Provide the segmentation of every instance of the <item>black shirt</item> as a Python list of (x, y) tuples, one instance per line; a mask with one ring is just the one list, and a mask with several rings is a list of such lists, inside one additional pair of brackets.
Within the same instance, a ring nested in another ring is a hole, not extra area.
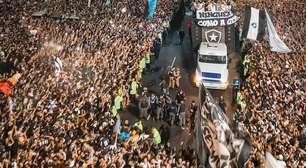
[(306, 148), (306, 139), (305, 134), (303, 137), (302, 135), (299, 139), (300, 143), (300, 149), (301, 147), (304, 151)]

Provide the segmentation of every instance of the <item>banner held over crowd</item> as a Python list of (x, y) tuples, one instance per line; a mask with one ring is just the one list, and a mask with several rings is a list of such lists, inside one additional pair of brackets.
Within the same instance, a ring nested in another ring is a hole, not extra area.
[(157, 0), (148, 0), (148, 13), (147, 18), (153, 18), (155, 10), (157, 4)]
[(199, 108), (197, 114), (198, 118), (196, 120), (196, 137), (198, 154), (201, 164), (204, 165), (210, 164), (208, 165), (213, 168), (226, 167), (231, 167), (235, 165), (242, 168), (247, 161), (249, 157), (251, 149), (251, 145), (246, 138), (242, 137), (231, 130), (229, 126), (229, 121), (227, 117), (221, 109), (217, 104), (217, 103), (207, 89), (206, 89), (203, 84), (200, 88), (199, 101), (200, 101)]
[(231, 25), (235, 23), (239, 20), (239, 17), (235, 15), (232, 11), (208, 11), (200, 10), (196, 12), (196, 16), (197, 24), (202, 27), (211, 27), (222, 26), (226, 26)]
[(265, 12), (267, 20), (267, 21), (268, 37), (269, 44), (271, 48), (271, 52), (272, 51), (283, 53), (287, 53), (292, 51), (287, 47), (287, 46), (280, 38), (277, 33), (275, 28), (268, 13), (266, 9), (265, 8)]
[(245, 12), (245, 17), (243, 30), (242, 37), (246, 38), (251, 40), (258, 41), (262, 40), (265, 33), (265, 15), (263, 10), (261, 10), (248, 6), (247, 5)]

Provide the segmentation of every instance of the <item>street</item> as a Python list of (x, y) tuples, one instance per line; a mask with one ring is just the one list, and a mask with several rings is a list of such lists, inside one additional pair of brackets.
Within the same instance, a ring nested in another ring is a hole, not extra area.
[[(198, 88), (194, 85), (192, 80), (193, 74), (195, 70), (196, 64), (196, 60), (192, 56), (192, 52), (191, 50), (189, 37), (187, 34), (182, 45), (178, 45), (179, 41), (179, 37), (177, 32), (171, 31), (168, 36), (166, 40), (166, 44), (161, 48), (160, 54), (157, 60), (153, 58), (151, 66), (151, 72), (146, 72), (143, 76), (143, 81), (142, 85), (148, 88), (149, 91), (157, 94), (161, 93), (159, 85), (161, 78), (166, 77), (170, 66), (172, 63), (174, 67), (179, 67), (181, 70), (181, 88), (184, 92), (186, 96), (186, 107), (188, 107), (192, 100), (197, 101), (198, 97)], [(147, 121), (143, 120), (145, 126), (150, 127), (155, 127), (159, 128), (161, 125), (165, 125), (169, 127), (170, 137), (170, 142), (174, 147), (178, 148), (182, 148), (186, 145), (193, 145), (193, 131), (187, 129), (183, 130), (177, 126), (170, 127), (168, 123), (163, 121), (153, 121), (151, 118)], [(225, 91), (221, 90), (210, 90), (213, 96), (218, 100), (222, 96), (224, 97), (226, 105), (227, 116), (231, 119), (234, 111), (234, 107), (232, 105), (232, 90), (230, 85)], [(238, 54), (234, 53), (230, 55), (231, 61), (229, 67), (229, 81), (238, 77), (238, 73), (236, 70), (237, 64), (239, 60)], [(123, 119), (127, 119), (132, 122), (137, 120), (138, 114), (136, 105), (131, 105), (128, 110), (129, 111), (123, 113)], [(174, 96), (174, 91), (170, 89), (170, 94)], [(190, 115), (186, 113), (187, 117)]]

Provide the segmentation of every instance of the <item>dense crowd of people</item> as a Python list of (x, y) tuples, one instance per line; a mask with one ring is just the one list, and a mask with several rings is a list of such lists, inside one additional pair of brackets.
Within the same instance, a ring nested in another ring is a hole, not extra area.
[[(4, 81), (16, 74), (21, 76), (12, 89), (13, 93), (9, 95), (0, 94), (0, 167), (170, 167), (197, 167), (196, 156), (193, 149), (177, 151), (167, 143), (167, 131), (166, 127), (148, 129), (139, 119), (136, 123), (122, 122), (119, 113), (131, 103), (137, 104), (141, 118), (147, 119), (151, 116), (157, 120), (167, 120), (170, 125), (177, 124), (184, 128), (188, 125), (193, 129), (192, 121), (187, 124), (185, 117), (188, 109), (193, 115), (196, 109), (196, 103), (192, 102), (190, 107), (185, 107), (185, 95), (179, 88), (180, 72), (175, 68), (169, 72), (169, 81), (163, 78), (160, 84), (162, 95), (157, 95), (147, 91), (141, 84), (142, 75), (148, 69), (151, 62), (158, 57), (158, 47), (165, 39), (172, 14), (178, 7), (178, 0), (158, 0), (156, 11), (153, 19), (145, 19), (146, 5), (142, 0), (124, 1), (117, 0), (107, 1), (92, 1), (90, 6), (87, 1), (51, 1), (39, 2), (32, 0), (28, 1), (0, 1), (1, 12), (0, 63), (7, 68), (0, 67), (0, 80)], [(266, 152), (270, 153), (277, 159), (286, 163), (287, 167), (304, 167), (306, 155), (306, 93), (306, 60), (304, 48), (306, 33), (304, 19), (305, 3), (294, 0), (285, 0), (278, 2), (260, 0), (262, 1), (248, 1), (249, 5), (262, 9), (266, 7), (281, 38), (293, 52), (285, 54), (271, 52), (267, 42), (248, 42), (251, 47), (244, 49), (244, 63), (249, 64), (248, 71), (244, 71), (245, 79), (239, 92), (240, 105), (234, 116), (239, 128), (248, 130), (254, 148), (246, 167), (263, 167)], [(218, 10), (229, 10), (234, 6), (241, 14), (245, 4), (241, 1), (223, 1), (214, 5), (212, 1), (194, 1), (191, 8), (213, 11)], [(170, 96), (169, 89), (177, 89), (175, 99)], [(36, 11), (44, 11), (41, 16), (31, 16)]]
[(178, 7), (179, 1), (158, 0), (154, 18), (150, 19), (145, 19), (146, 4), (142, 0), (126, 1), (92, 1), (90, 5), (85, 1), (61, 1), (57, 0), (44, 2), (30, 1), (1, 1), (1, 36), (0, 45), (1, 55), (0, 59), (1, 63), (10, 64), (12, 69), (0, 74), (0, 79), (4, 81), (16, 73), (21, 76), (9, 95), (2, 94), (0, 100), (0, 140), (0, 167), (147, 167), (196, 167), (195, 156), (191, 149), (181, 152), (173, 150), (164, 139), (164, 135), (159, 141), (157, 129), (135, 129), (135, 124), (129, 125), (127, 120), (121, 127), (120, 111), (136, 99), (141, 91), (140, 83), (144, 69), (150, 64), (150, 60), (157, 56), (154, 49), (157, 43), (162, 41), (162, 32), (169, 29), (169, 23), (174, 9)]
[[(306, 119), (306, 79), (306, 64), (305, 47), (306, 38), (305, 22), (305, 11), (303, 2), (294, 0), (290, 1), (285, 0), (276, 2), (274, 1), (249, 1), (250, 6), (260, 9), (266, 8), (281, 38), (293, 52), (283, 54), (270, 51), (269, 45), (267, 41), (255, 42), (249, 42), (249, 47), (243, 48), (244, 58), (249, 60), (243, 62), (249, 64), (248, 71), (244, 71), (245, 79), (240, 93), (241, 97), (240, 110), (234, 116), (239, 126), (247, 129), (251, 136), (251, 139), (254, 146), (250, 160), (247, 167), (256, 167), (263, 166), (265, 159), (265, 153), (269, 152), (277, 159), (284, 162), (287, 167), (299, 167), (303, 168), (306, 162), (306, 131), (305, 127)], [(243, 8), (244, 4), (237, 2), (237, 6)]]
[(191, 9), (194, 10), (214, 11), (231, 11), (233, 3), (233, 1), (229, 0), (221, 0), (223, 1), (215, 0), (196, 0), (191, 3)]

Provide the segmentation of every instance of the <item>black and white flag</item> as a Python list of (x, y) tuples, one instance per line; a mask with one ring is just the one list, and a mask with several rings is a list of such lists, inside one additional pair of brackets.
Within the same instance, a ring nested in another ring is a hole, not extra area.
[(57, 75), (61, 72), (62, 68), (63, 65), (61, 60), (57, 57), (56, 57), (54, 61), (55, 66), (56, 70), (56, 73)]
[(271, 50), (272, 51), (282, 53), (288, 53), (292, 51), (288, 48), (288, 47), (281, 39), (278, 35), (276, 30), (267, 11), (266, 9), (265, 12), (267, 20), (268, 38), (269, 43)]
[(246, 7), (244, 25), (243, 30), (242, 37), (245, 38), (256, 41), (256, 40), (258, 41), (262, 40), (265, 33), (265, 12), (262, 10), (257, 9), (249, 6)]
[(247, 137), (241, 134), (241, 135), (236, 132), (232, 131), (229, 125), (229, 121), (226, 115), (222, 110), (209, 92), (204, 85), (201, 85), (199, 93), (199, 107), (197, 111), (196, 128), (196, 141), (198, 153), (198, 157), (199, 157), (202, 165), (208, 165), (212, 168), (227, 168), (238, 166), (238, 168), (243, 168), (248, 159), (250, 155), (252, 146)]

